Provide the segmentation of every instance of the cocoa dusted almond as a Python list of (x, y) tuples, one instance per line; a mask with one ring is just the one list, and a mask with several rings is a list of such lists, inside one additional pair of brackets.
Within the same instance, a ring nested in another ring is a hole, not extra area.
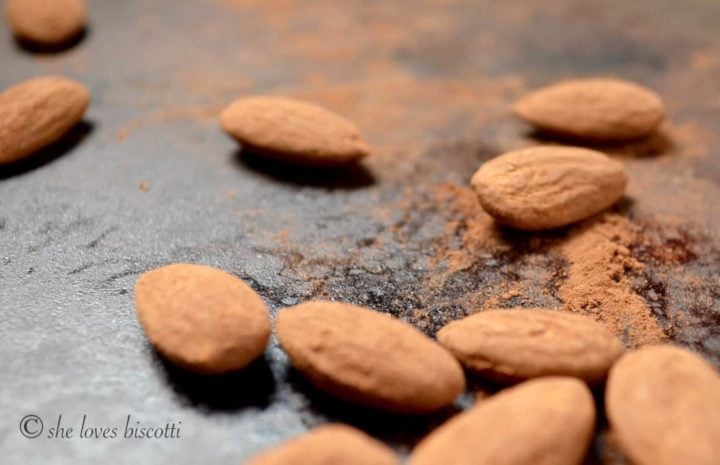
[(552, 375), (578, 377), (592, 384), (604, 380), (612, 364), (622, 355), (624, 348), (620, 341), (598, 323), (588, 317), (559, 311), (535, 309), (515, 309), (511, 310), (488, 310), (451, 323), (440, 330), (437, 335), (438, 342), (449, 350), (471, 371), (496, 382), (515, 382), (526, 379)]
[(472, 185), (484, 210), (500, 222), (512, 227), (525, 230), (541, 230), (561, 227), (588, 218), (612, 205), (623, 196), (627, 183), (627, 177), (622, 164), (597, 151), (582, 148), (557, 146), (537, 146), (503, 154), (483, 164), (472, 178)]
[(135, 287), (135, 299), (137, 315), (149, 340), (161, 354), (174, 363), (188, 370), (203, 374), (219, 374), (241, 369), (264, 353), (271, 331), (268, 309), (260, 296), (239, 278), (212, 267), (189, 264), (172, 264), (143, 274), (138, 280)]
[(434, 431), (418, 445), (411, 455), (408, 465), (578, 465), (582, 463), (592, 437), (595, 421), (595, 410), (593, 397), (586, 385), (575, 378), (549, 377), (525, 382), (480, 402), (467, 411), (453, 418)]
[(655, 131), (665, 116), (664, 106), (660, 98), (655, 92), (631, 82), (615, 79), (593, 78), (566, 81), (540, 89), (520, 99), (513, 107), (516, 115), (542, 130), (572, 137), (602, 141), (619, 141), (644, 137)]
[(370, 150), (362, 140), (357, 126), (348, 120), (317, 105), (290, 98), (274, 96), (258, 96), (239, 99), (227, 107), (220, 116), (221, 127), (250, 151), (294, 163), (310, 165), (340, 165), (355, 161), (368, 155)]
[(60, 45), (70, 42), (81, 34), (85, 28), (86, 18), (86, 8), (84, 0), (7, 0), (6, 7), (6, 15), (9, 23), (16, 37), (24, 41), (42, 45)]
[(460, 365), (447, 351), (413, 327), (388, 315), (353, 305), (326, 301), (313, 301), (281, 310), (277, 316), (276, 333), (281, 346), (288, 354), (293, 365), (320, 389), (343, 400), (399, 413), (421, 414), (433, 411), (450, 404), (465, 388), (464, 374)]
[(720, 463), (720, 375), (699, 356), (683, 348), (666, 345), (645, 347), (622, 357), (611, 370), (608, 380), (605, 403), (607, 414), (613, 431), (623, 449), (636, 465), (715, 465)]
[(399, 465), (399, 461), (394, 452), (386, 446), (371, 438), (362, 432), (348, 426), (337, 424), (330, 424), (315, 429), (303, 436), (293, 439), (274, 449), (261, 454), (247, 461), (244, 465), (381, 465)]
[(83, 84), (61, 77), (49, 76), (30, 79), (9, 88), (0, 94), (0, 164), (19, 160), (57, 141), (81, 120), (90, 101), (90, 93)]

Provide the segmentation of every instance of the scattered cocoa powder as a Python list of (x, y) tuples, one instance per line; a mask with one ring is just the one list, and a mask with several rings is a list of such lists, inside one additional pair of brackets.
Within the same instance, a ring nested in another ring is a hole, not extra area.
[[(661, 342), (667, 339), (651, 310), (643, 298), (632, 290), (629, 276), (642, 270), (644, 265), (630, 255), (630, 247), (643, 241), (640, 227), (632, 221), (617, 213), (604, 213), (570, 228), (563, 234), (509, 237), (480, 206), (471, 187), (445, 184), (435, 186), (435, 201), (442, 214), (453, 219), (446, 223), (446, 236), (460, 236), (459, 244), (449, 243), (438, 247), (436, 261), (448, 265), (443, 277), (433, 277), (441, 283), (454, 273), (467, 269), (489, 256), (511, 253), (521, 244), (540, 253), (556, 256), (567, 264), (566, 268), (549, 271), (541, 287), (551, 288), (551, 280), (557, 283), (558, 306), (567, 310), (591, 316), (630, 347)], [(476, 299), (468, 308), (469, 312), (495, 308), (519, 293), (524, 295), (532, 283), (513, 282), (494, 289), (490, 295)]]
[[(522, 88), (520, 80), (514, 77), (495, 79), (481, 77), (470, 79), (443, 79), (419, 78), (400, 68), (394, 68), (383, 73), (381, 77), (373, 76), (347, 83), (326, 82), (321, 84), (311, 82), (301, 87), (296, 86), (280, 89), (291, 96), (319, 103), (350, 119), (363, 129), (363, 134), (373, 146), (373, 156), (364, 161), (382, 182), (406, 182), (408, 171), (418, 168), (415, 164), (429, 150), (440, 134), (460, 140), (476, 141), (481, 133), (488, 141), (510, 147), (510, 141), (516, 139), (516, 133), (511, 131), (512, 117), (507, 110), (507, 100), (516, 96)], [(427, 111), (440, 103), (446, 111)], [(496, 126), (491, 132), (483, 133), (490, 123)]]
[(467, 269), (477, 261), (479, 254), (509, 249), (510, 245), (503, 241), (501, 234), (494, 219), (484, 211), (477, 199), (477, 195), (471, 188), (454, 184), (443, 184), (435, 187), (435, 202), (444, 207), (447, 215), (457, 219), (449, 220), (445, 226), (445, 236), (452, 237), (460, 235), (461, 241), (457, 247), (439, 247), (437, 261), (447, 261), (449, 273)]
[(180, 106), (167, 105), (162, 109), (133, 118), (125, 123), (115, 131), (115, 140), (119, 142), (125, 141), (136, 131), (149, 126), (158, 124), (162, 125), (178, 121), (190, 120), (194, 121), (207, 122), (213, 120), (220, 114), (222, 107), (218, 105)]
[(618, 214), (608, 213), (579, 226), (570, 231), (569, 237), (559, 243), (558, 249), (567, 260), (569, 267), (566, 280), (562, 283), (557, 294), (563, 301), (566, 309), (591, 316), (602, 323), (614, 334), (620, 337), (628, 346), (633, 347), (665, 341), (666, 337), (644, 299), (631, 290), (627, 273), (642, 269), (643, 265), (631, 256), (629, 247), (639, 240), (639, 228), (628, 219)]

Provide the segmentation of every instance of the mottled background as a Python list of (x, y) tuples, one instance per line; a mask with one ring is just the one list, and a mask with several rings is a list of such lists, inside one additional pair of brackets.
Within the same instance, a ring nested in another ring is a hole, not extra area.
[[(710, 0), (580, 1), (432, 1), (90, 0), (90, 27), (83, 41), (63, 53), (45, 54), (21, 49), (3, 24), (0, 45), (0, 88), (39, 74), (65, 74), (87, 83), (94, 97), (85, 122), (62, 142), (23, 164), (0, 168), (0, 407), (0, 447), (2, 464), (176, 463), (237, 464), (254, 453), (328, 419), (349, 421), (405, 452), (453, 409), (427, 418), (400, 418), (357, 409), (323, 398), (288, 368), (286, 358), (273, 342), (264, 360), (238, 375), (212, 379), (188, 376), (164, 364), (146, 343), (133, 311), (133, 284), (140, 273), (170, 262), (204, 263), (228, 270), (248, 281), (274, 309), (316, 297), (340, 299), (387, 311), (432, 334), (448, 320), (488, 307), (545, 306), (591, 313), (632, 346), (669, 339), (688, 345), (720, 366), (720, 4)], [(632, 180), (627, 198), (611, 213), (565, 231), (532, 236), (499, 229), (479, 210), (467, 183), (480, 162), (505, 151), (547, 141), (510, 115), (509, 104), (528, 90), (560, 79), (585, 75), (611, 75), (635, 80), (661, 93), (670, 116), (661, 131), (644, 142), (600, 148), (625, 161)], [(251, 93), (281, 93), (319, 102), (357, 122), (376, 153), (356, 168), (322, 172), (275, 166), (242, 152), (217, 128), (216, 115), (233, 98)], [(77, 427), (85, 413), (91, 426), (123, 426), (128, 414), (148, 427), (181, 421), (181, 440), (25, 439), (17, 429), (21, 417), (35, 413), (50, 427), (62, 413), (64, 425)], [(599, 434), (587, 464), (624, 464), (609, 435)]]

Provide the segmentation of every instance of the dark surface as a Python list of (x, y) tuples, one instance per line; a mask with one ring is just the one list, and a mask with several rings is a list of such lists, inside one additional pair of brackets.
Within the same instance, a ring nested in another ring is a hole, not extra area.
[[(569, 76), (592, 74), (624, 76), (655, 88), (667, 102), (670, 122), (662, 135), (634, 145), (606, 148), (626, 160), (632, 185), (622, 212), (642, 228), (643, 239), (631, 251), (646, 267), (633, 281), (667, 335), (720, 363), (720, 239), (720, 186), (720, 3), (708, 1), (566, 2), (420, 1), (416, 2), (99, 0), (89, 2), (91, 26), (80, 44), (59, 54), (36, 54), (17, 46), (4, 26), (0, 46), (0, 88), (35, 75), (53, 73), (74, 77), (88, 84), (94, 97), (85, 122), (66, 141), (19, 165), (0, 167), (0, 353), (4, 364), (0, 382), (0, 462), (7, 465), (111, 463), (238, 464), (250, 455), (327, 419), (351, 421), (404, 451), (454, 409), (421, 419), (397, 418), (345, 406), (319, 395), (287, 367), (286, 358), (273, 342), (264, 359), (243, 373), (210, 379), (188, 375), (163, 363), (146, 342), (134, 315), (132, 287), (141, 272), (175, 261), (214, 265), (246, 279), (274, 309), (315, 297), (342, 299), (390, 312), (432, 333), (444, 323), (474, 310), (473, 305), (501, 296), (504, 282), (527, 282), (523, 305), (558, 306), (554, 291), (567, 264), (525, 235), (499, 230), (506, 249), (479, 251), (473, 265), (454, 272), (445, 253), (463, 248), (457, 232), (467, 219), (436, 193), (439, 187), (465, 188), (481, 160), (535, 141), (527, 128), (509, 116), (509, 103), (528, 89)], [(358, 122), (377, 153), (358, 167), (321, 173), (277, 166), (241, 153), (214, 121), (219, 109), (238, 95), (264, 92), (283, 93), (320, 102)], [(50, 427), (62, 413), (64, 426), (78, 428), (85, 413), (91, 425), (122, 428), (128, 414), (150, 427), (181, 421), (181, 439), (25, 439), (17, 429), (21, 417), (35, 413)], [(624, 463), (600, 435), (588, 463)], [(518, 305), (512, 297), (499, 301), (502, 306)], [(563, 231), (542, 240), (563, 241)]]

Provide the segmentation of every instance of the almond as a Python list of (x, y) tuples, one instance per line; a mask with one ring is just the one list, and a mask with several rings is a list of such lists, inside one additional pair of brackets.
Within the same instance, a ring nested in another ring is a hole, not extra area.
[(610, 372), (606, 394), (606, 410), (612, 429), (624, 450), (636, 465), (720, 465), (720, 375), (699, 356), (683, 348), (666, 345), (646, 347), (626, 355), (620, 359)]
[(349, 304), (323, 301), (313, 301), (279, 311), (276, 323), (276, 333), (282, 348), (286, 351), (295, 367), (320, 389), (343, 400), (400, 413), (417, 414), (431, 412), (451, 403), (465, 388), (464, 374), (460, 365), (447, 351), (413, 327), (385, 314)]
[(0, 94), (0, 164), (16, 161), (28, 156), (42, 148), (57, 141), (81, 120), (90, 101), (90, 93), (84, 85), (71, 80), (59, 77), (38, 77), (20, 83), (9, 88)]
[(592, 395), (585, 384), (574, 378), (550, 377), (526, 382), (482, 401), (467, 411), (453, 418), (433, 432), (418, 445), (409, 460), (409, 465), (578, 465), (583, 461), (592, 436), (595, 420), (595, 409)]
[(536, 309), (515, 309), (511, 310), (488, 310), (451, 323), (440, 330), (437, 335), (438, 342), (449, 350), (470, 370), (495, 382), (513, 382), (536, 377), (555, 375), (577, 377), (591, 383), (603, 381), (610, 367), (624, 352), (621, 342), (598, 323), (585, 316), (556, 311)]
[(216, 374), (241, 369), (263, 353), (267, 344), (271, 330), (268, 310), (260, 296), (239, 278), (217, 269), (201, 265), (183, 264), (173, 264), (143, 274), (138, 280), (135, 287), (135, 298), (137, 315), (150, 341), (160, 353), (174, 363), (191, 371), (204, 374)]
[(245, 465), (392, 465), (399, 465), (399, 461), (393, 451), (360, 431), (350, 427), (338, 424), (329, 424), (315, 429), (302, 437), (291, 440), (277, 448), (264, 453), (246, 462)]
[(622, 164), (597, 151), (574, 147), (548, 146), (538, 146), (506, 153), (483, 164), (472, 178), (472, 185), (483, 208), (498, 221), (515, 228), (526, 230), (540, 230), (561, 227), (587, 218), (609, 207), (623, 196), (628, 181)]
[(6, 13), (9, 23), (16, 37), (22, 40), (43, 45), (60, 45), (71, 41), (83, 32), (86, 20), (86, 8), (84, 0), (7, 0)]
[(286, 161), (309, 165), (340, 165), (355, 161), (368, 155), (370, 149), (361, 139), (359, 131), (355, 124), (319, 106), (290, 98), (271, 96), (260, 96), (240, 99), (234, 102), (223, 111), (220, 118), (221, 127), (250, 151)]
[(621, 141), (646, 136), (655, 131), (665, 116), (662, 100), (655, 92), (631, 82), (614, 79), (595, 78), (566, 81), (540, 89), (519, 100), (514, 107), (515, 113), (521, 118), (542, 130), (572, 137), (603, 141)]

